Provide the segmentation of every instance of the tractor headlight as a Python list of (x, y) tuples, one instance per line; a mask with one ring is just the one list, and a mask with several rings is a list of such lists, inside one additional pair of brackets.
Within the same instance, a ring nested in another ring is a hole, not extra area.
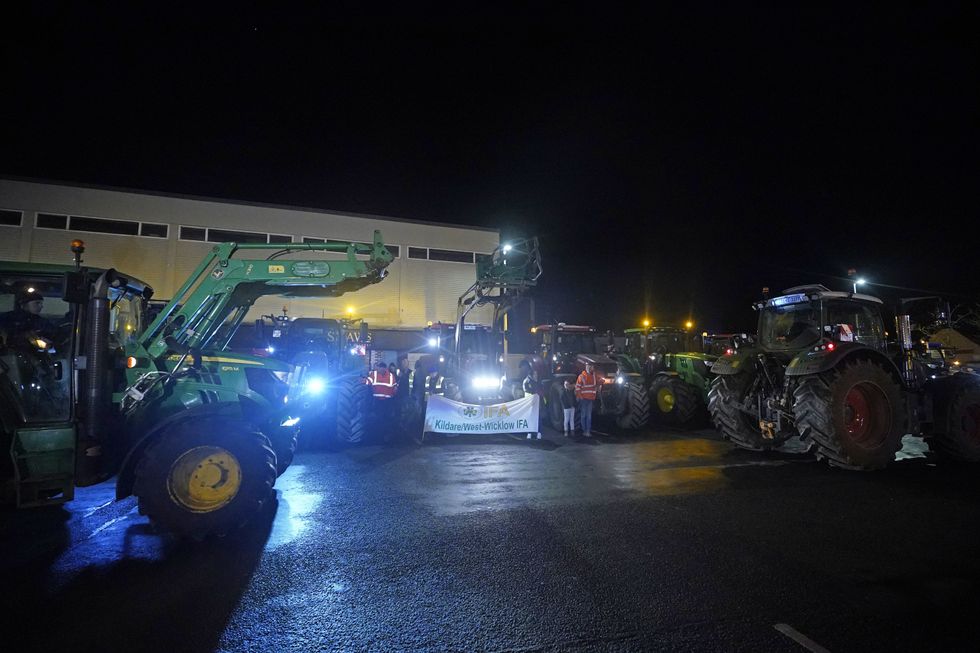
[(304, 392), (309, 395), (317, 395), (321, 394), (326, 390), (327, 384), (324, 378), (318, 377), (310, 377), (304, 384)]
[(615, 379), (615, 383), (621, 385), (625, 383), (625, 377), (621, 376), (617, 376)]
[(434, 348), (438, 346), (438, 339), (433, 337), (428, 339), (428, 346)]
[(499, 380), (491, 376), (477, 376), (472, 379), (472, 385), (474, 389), (481, 390), (494, 389), (499, 387)]

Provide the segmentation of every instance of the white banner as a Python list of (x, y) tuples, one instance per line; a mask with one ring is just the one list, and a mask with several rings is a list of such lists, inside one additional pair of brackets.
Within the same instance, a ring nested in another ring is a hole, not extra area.
[(479, 405), (457, 402), (438, 395), (431, 395), (428, 400), (425, 417), (425, 431), (456, 435), (467, 434), (533, 433), (539, 432), (539, 415), (540, 397), (535, 395), (514, 401), (490, 405)]

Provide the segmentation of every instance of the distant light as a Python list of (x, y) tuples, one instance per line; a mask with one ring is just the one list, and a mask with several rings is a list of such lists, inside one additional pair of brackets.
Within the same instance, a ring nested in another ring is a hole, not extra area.
[(693, 327), (694, 325), (693, 321), (689, 320), (685, 322), (685, 328), (689, 329)]
[(513, 246), (509, 244), (505, 244), (502, 249), (503, 253), (506, 254), (510, 252)]
[(727, 348), (725, 352), (726, 355), (730, 356), (734, 354), (734, 350), (731, 348)]
[(650, 325), (650, 320), (648, 319), (644, 319), (643, 322), (643, 326), (645, 327), (649, 327)]
[(863, 278), (858, 278), (855, 283), (858, 285), (864, 285), (866, 282), (867, 281)]
[(270, 354), (271, 354), (275, 353), (275, 349), (273, 346), (269, 346), (266, 348), (266, 352)]
[(827, 350), (832, 351), (834, 350), (836, 346), (835, 343), (832, 342), (827, 344)]
[(347, 314), (354, 314), (355, 310), (353, 306), (348, 306), (346, 309)]
[(705, 332), (702, 332), (702, 337), (706, 338), (709, 335), (707, 331), (703, 331)]
[(28, 289), (27, 287), (27, 292), (30, 293), (34, 293), (36, 289), (33, 287), (29, 287)]
[(350, 349), (350, 354), (353, 355), (357, 355), (358, 353), (358, 348), (355, 346)]
[(530, 332), (533, 334), (537, 333), (537, 327), (531, 327)]
[(430, 347), (434, 347), (438, 346), (438, 338), (433, 337), (428, 339), (428, 344)]
[(625, 378), (622, 376), (617, 376), (615, 380), (616, 384), (620, 384), (621, 385), (625, 383)]
[(442, 355), (440, 355), (439, 358), (439, 362), (445, 362), (445, 357)]

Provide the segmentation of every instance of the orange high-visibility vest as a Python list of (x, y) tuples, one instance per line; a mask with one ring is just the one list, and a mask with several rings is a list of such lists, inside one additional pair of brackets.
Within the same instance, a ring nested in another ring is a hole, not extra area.
[(584, 371), (578, 376), (575, 387), (576, 396), (581, 399), (591, 400), (595, 400), (601, 383), (599, 375), (595, 372), (591, 374)]
[(372, 385), (373, 395), (376, 398), (387, 399), (394, 396), (396, 383), (394, 376), (387, 370), (379, 373), (377, 370), (372, 370), (368, 376), (367, 382)]

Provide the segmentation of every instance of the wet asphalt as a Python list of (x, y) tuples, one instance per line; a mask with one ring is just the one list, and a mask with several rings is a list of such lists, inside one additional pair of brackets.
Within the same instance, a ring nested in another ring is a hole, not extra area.
[(651, 429), (643, 434), (602, 434), (591, 441), (569, 440), (548, 430), (541, 442), (506, 437), (433, 439), (336, 451), (302, 452), (276, 485), (278, 502), (238, 536), (191, 546), (160, 535), (137, 512), (133, 498), (114, 503), (111, 483), (82, 490), (70, 508), (0, 513), (2, 594), (7, 650), (84, 651), (807, 651), (980, 651), (980, 469), (936, 462), (910, 440), (906, 458), (882, 473), (858, 474), (830, 469), (801, 452), (762, 454), (734, 451), (710, 430), (678, 431)]

